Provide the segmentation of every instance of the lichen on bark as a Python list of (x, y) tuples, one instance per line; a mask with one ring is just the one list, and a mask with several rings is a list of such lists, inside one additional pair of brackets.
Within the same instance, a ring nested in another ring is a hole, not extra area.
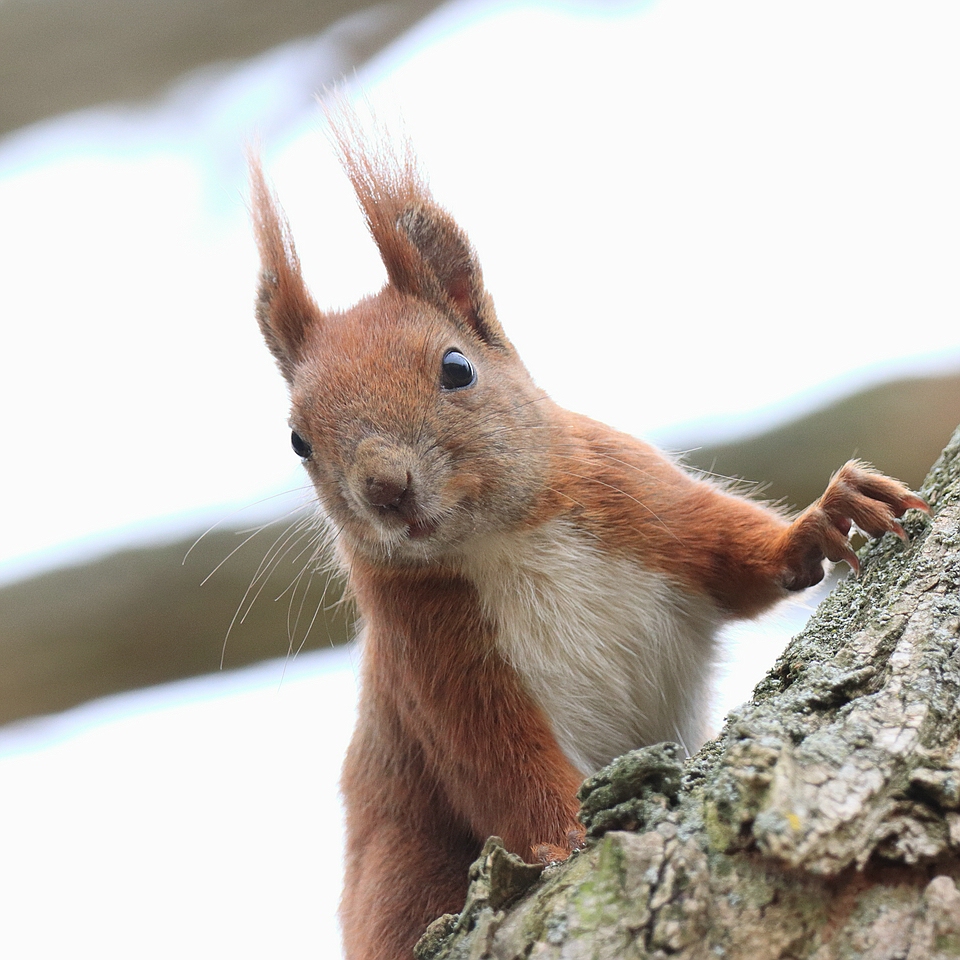
[(786, 649), (749, 702), (730, 714), (720, 736), (685, 763), (673, 745), (650, 746), (620, 758), (585, 783), (580, 795), (589, 844), (565, 863), (514, 877), (508, 895), (490, 895), (491, 876), (508, 855), (492, 840), (473, 869), (470, 898), (462, 915), (441, 921), (420, 945), (420, 960), (626, 960), (657, 957), (828, 960), (855, 957), (912, 959), (960, 957), (960, 487), (960, 430), (929, 474), (922, 493), (933, 508), (933, 518), (908, 517), (909, 547), (890, 535), (863, 548), (861, 576), (843, 581)]

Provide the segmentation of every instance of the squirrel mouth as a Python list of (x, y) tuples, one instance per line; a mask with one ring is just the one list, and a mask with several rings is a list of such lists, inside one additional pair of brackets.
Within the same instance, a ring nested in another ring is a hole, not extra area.
[(421, 541), (429, 538), (434, 535), (440, 526), (440, 521), (431, 519), (426, 516), (415, 506), (401, 503), (381, 506), (375, 505), (374, 512), (379, 518), (381, 528), (390, 539), (399, 534), (409, 541)]
[(423, 519), (407, 524), (407, 533), (410, 540), (420, 540), (428, 538), (437, 530), (438, 524), (435, 522)]

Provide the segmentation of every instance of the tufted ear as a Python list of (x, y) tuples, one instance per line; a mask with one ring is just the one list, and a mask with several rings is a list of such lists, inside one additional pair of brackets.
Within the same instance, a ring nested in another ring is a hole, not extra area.
[(266, 183), (259, 159), (251, 155), (249, 160), (252, 218), (261, 264), (256, 314), (261, 331), (285, 378), (290, 382), (295, 368), (301, 359), (306, 332), (310, 327), (322, 324), (324, 317), (305, 286), (288, 222), (277, 199)]
[(333, 141), (363, 210), (371, 234), (379, 250), (391, 284), (399, 290), (434, 304), (474, 331), (484, 342), (505, 347), (509, 344), (496, 317), (491, 296), (485, 291), (480, 263), (465, 233), (447, 212), (435, 202), (421, 173), (415, 156), (408, 142), (391, 138), (375, 125), (367, 131), (344, 102), (335, 102), (326, 109)]

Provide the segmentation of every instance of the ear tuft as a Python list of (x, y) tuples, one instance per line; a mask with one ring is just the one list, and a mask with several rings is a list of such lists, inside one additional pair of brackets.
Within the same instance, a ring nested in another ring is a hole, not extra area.
[(276, 197), (267, 185), (259, 159), (251, 154), (249, 158), (251, 194), (251, 211), (261, 267), (256, 314), (261, 331), (285, 378), (291, 382), (294, 369), (301, 358), (307, 328), (322, 323), (322, 315), (306, 288), (288, 222)]
[(466, 235), (447, 212), (435, 202), (423, 178), (409, 141), (401, 140), (399, 145), (374, 124), (371, 134), (365, 131), (350, 108), (340, 101), (327, 109), (334, 144), (363, 210), (371, 234), (378, 247), (391, 284), (403, 292), (424, 299), (472, 329), (484, 342), (505, 346), (508, 342), (495, 316), (492, 300), (484, 287), (480, 263)]

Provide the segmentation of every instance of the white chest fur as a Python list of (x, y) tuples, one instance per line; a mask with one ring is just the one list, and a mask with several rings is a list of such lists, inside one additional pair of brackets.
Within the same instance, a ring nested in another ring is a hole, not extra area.
[(476, 583), (486, 616), (497, 626), (498, 645), (547, 715), (561, 747), (573, 764), (586, 776), (627, 750), (664, 740), (677, 741), (694, 751), (706, 735), (714, 634), (720, 618), (712, 603), (686, 593), (664, 576), (647, 571), (631, 560), (606, 555), (584, 534), (567, 521), (555, 521), (535, 531), (498, 537), (463, 562), (463, 572)]

